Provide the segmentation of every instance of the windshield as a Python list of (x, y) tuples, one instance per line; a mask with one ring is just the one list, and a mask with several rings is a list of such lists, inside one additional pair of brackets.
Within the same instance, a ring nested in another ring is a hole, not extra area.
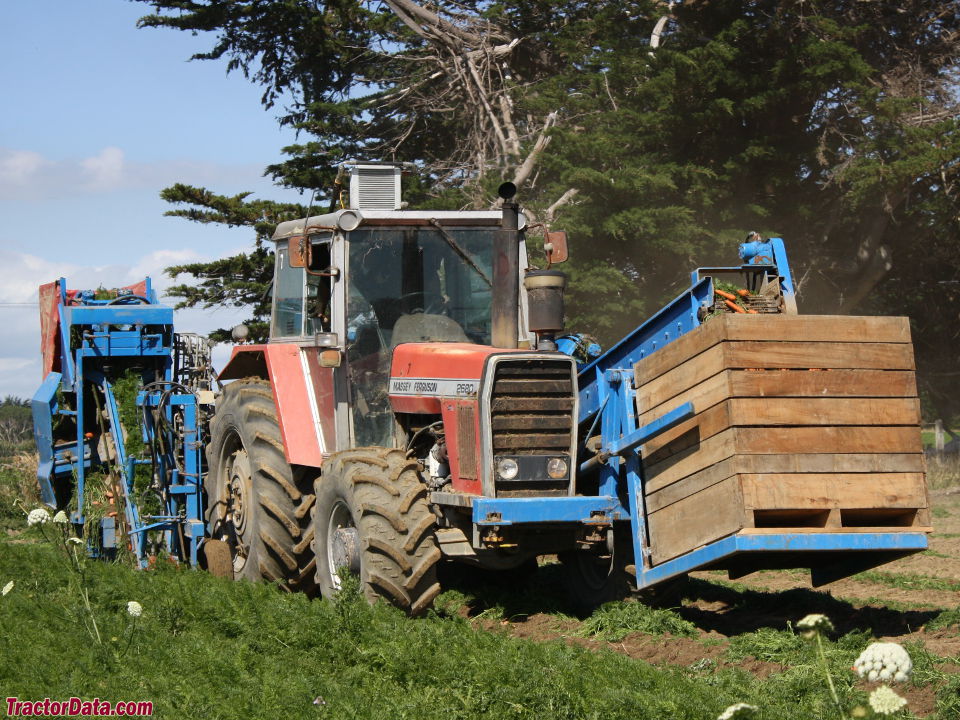
[(382, 344), (391, 347), (411, 340), (393, 336), (395, 330), (406, 335), (405, 326), (413, 324), (408, 320), (396, 327), (401, 316), (424, 314), (443, 318), (431, 318), (432, 324), (421, 320), (418, 325), (431, 325), (426, 331), (431, 341), (457, 340), (486, 344), (490, 343), (491, 323), (491, 286), (494, 227), (474, 228), (408, 226), (383, 228), (369, 227), (352, 232), (350, 238), (349, 263), (351, 279), (348, 303), (348, 326), (358, 327), (375, 324)]
[(491, 340), (491, 324), (493, 243), (496, 227), (411, 226), (387, 227), (366, 226), (349, 235), (349, 288), (347, 302), (347, 356), (350, 380), (354, 393), (353, 414), (354, 442), (361, 445), (392, 445), (393, 417), (388, 398), (388, 381), (393, 347), (403, 342), (465, 342), (489, 344)]

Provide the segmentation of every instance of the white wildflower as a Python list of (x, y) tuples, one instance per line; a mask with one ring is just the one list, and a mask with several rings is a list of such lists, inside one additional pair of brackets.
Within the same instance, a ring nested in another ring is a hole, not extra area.
[(141, 616), (143, 609), (140, 603), (133, 601), (129, 601), (127, 604), (127, 611), (129, 615), (135, 618)]
[(746, 718), (750, 717), (757, 711), (757, 707), (746, 703), (737, 703), (728, 707), (718, 716), (717, 720), (735, 720), (741, 718)]
[(69, 519), (66, 513), (62, 509), (55, 514), (53, 518), (53, 522), (57, 524), (69, 524)]
[(46, 509), (40, 508), (35, 509), (30, 511), (27, 518), (27, 522), (28, 526), (32, 526), (44, 524), (50, 521), (50, 516)]
[(896, 643), (888, 642), (876, 642), (868, 646), (855, 661), (853, 668), (860, 677), (864, 677), (870, 682), (883, 681), (903, 682), (908, 679), (912, 671), (913, 667), (910, 657), (906, 650)]
[(83, 543), (83, 540), (77, 537), (71, 537), (67, 539), (68, 544), (69, 543), (79, 545)]
[(11, 579), (0, 591), (0, 596), (5, 596), (14, 588), (15, 582)]
[(826, 615), (820, 614), (809, 614), (796, 623), (796, 628), (800, 630), (802, 637), (811, 638), (818, 634), (825, 634), (833, 631), (834, 627), (831, 621)]
[(881, 686), (873, 691), (868, 698), (870, 705), (876, 713), (883, 715), (891, 715), (907, 705), (907, 700), (902, 697), (886, 686)]

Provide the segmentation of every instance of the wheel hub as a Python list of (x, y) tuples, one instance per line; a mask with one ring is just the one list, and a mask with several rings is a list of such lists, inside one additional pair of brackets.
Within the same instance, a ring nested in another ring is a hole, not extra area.
[(226, 490), (226, 539), (233, 553), (233, 568), (235, 573), (241, 572), (246, 564), (249, 553), (247, 545), (243, 540), (247, 529), (248, 507), (251, 490), (251, 478), (249, 458), (243, 449), (239, 449), (231, 456), (227, 475), (229, 479)]
[(335, 568), (347, 568), (351, 574), (359, 574), (360, 570), (359, 534), (356, 528), (350, 527), (337, 529), (334, 533), (332, 545), (332, 557)]
[(343, 569), (352, 574), (359, 575), (361, 571), (361, 552), (359, 532), (356, 527), (349, 509), (343, 501), (339, 501), (332, 507), (327, 528), (327, 536), (326, 540), (327, 558), (331, 584), (335, 589), (339, 589), (341, 585), (341, 580), (339, 572)]

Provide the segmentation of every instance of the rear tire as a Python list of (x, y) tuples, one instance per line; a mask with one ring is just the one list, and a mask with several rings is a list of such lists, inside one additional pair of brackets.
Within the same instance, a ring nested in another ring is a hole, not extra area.
[(314, 570), (309, 545), (311, 537), (308, 514), (314, 500), (311, 479), (301, 470), (294, 470), (286, 461), (271, 386), (266, 380), (247, 378), (226, 385), (210, 425), (211, 439), (208, 451), (209, 472), (205, 484), (207, 499), (206, 523), (212, 538), (226, 542), (230, 546), (234, 579), (258, 580), (262, 578), (279, 583), (284, 589), (311, 592), (314, 588)]
[(340, 572), (346, 569), (359, 575), (363, 593), (372, 602), (380, 597), (416, 617), (427, 610), (441, 589), (437, 579), (437, 565), (441, 555), (434, 536), (435, 518), (427, 503), (427, 488), (421, 480), (418, 463), (408, 458), (402, 450), (372, 447), (355, 449), (333, 455), (325, 462), (321, 476), (315, 482), (316, 502), (313, 509), (313, 546), (316, 562), (316, 583), (323, 596), (332, 600), (340, 588)]

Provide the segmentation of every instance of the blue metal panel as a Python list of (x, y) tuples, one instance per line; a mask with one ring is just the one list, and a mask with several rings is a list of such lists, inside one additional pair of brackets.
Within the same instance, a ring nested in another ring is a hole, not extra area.
[(638, 586), (642, 588), (711, 564), (726, 557), (744, 553), (754, 553), (796, 551), (848, 552), (917, 551), (928, 548), (927, 534), (918, 532), (850, 533), (812, 533), (738, 534), (714, 542), (650, 569), (640, 570), (637, 575)]
[(55, 461), (53, 445), (53, 423), (57, 410), (56, 394), (62, 378), (60, 373), (50, 372), (30, 401), (33, 418), (34, 433), (39, 459), (37, 475), (43, 502), (51, 507), (55, 507), (55, 496), (52, 483)]
[(636, 430), (627, 433), (613, 440), (603, 447), (607, 453), (620, 455), (636, 448), (676, 425), (694, 416), (694, 408), (692, 403), (686, 402), (651, 422)]
[(609, 520), (618, 520), (627, 519), (628, 514), (616, 498), (604, 496), (579, 497), (496, 498), (476, 498), (473, 503), (473, 519), (476, 524), (483, 526), (500, 526), (522, 523), (568, 522), (587, 523), (597, 520), (594, 514), (601, 514)]
[(103, 306), (83, 305), (65, 307), (67, 323), (78, 325), (96, 325), (100, 324), (119, 325), (173, 325), (173, 309), (165, 306), (141, 305), (109, 305)]

